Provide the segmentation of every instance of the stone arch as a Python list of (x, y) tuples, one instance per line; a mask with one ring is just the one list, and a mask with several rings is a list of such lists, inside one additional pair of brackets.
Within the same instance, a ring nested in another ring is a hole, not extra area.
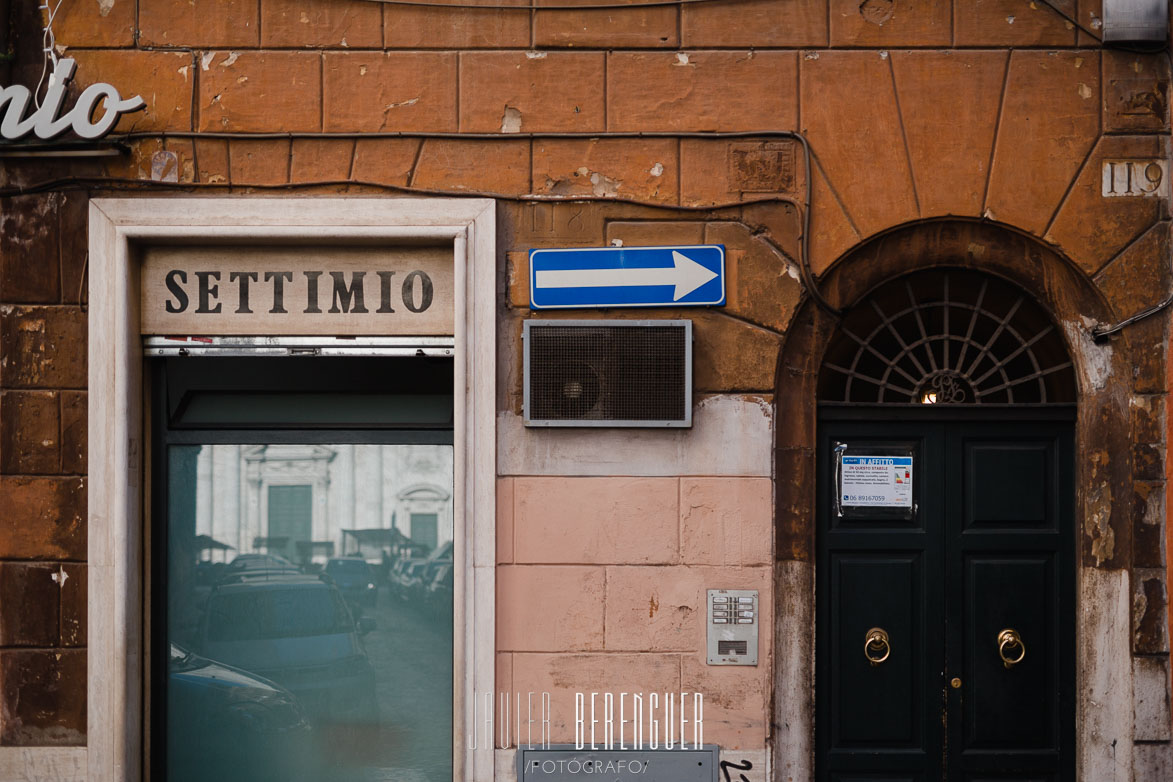
[[(904, 224), (867, 240), (843, 255), (823, 274), (819, 287), (832, 306), (846, 310), (883, 282), (916, 270), (945, 267), (974, 270), (1005, 279), (1032, 296), (1059, 325), (1075, 367), (1079, 392), (1076, 431), (1076, 518), (1078, 526), (1077, 625), (1077, 764), (1080, 779), (1099, 779), (1114, 773), (1131, 778), (1131, 751), (1117, 759), (1101, 745), (1132, 738), (1132, 688), (1119, 685), (1132, 679), (1130, 593), (1133, 437), (1131, 409), (1133, 361), (1126, 336), (1099, 345), (1091, 336), (1092, 327), (1119, 319), (1102, 291), (1071, 262), (1036, 239), (1010, 227), (986, 221), (945, 219)], [(811, 686), (816, 642), (809, 631), (788, 633), (787, 627), (814, 627), (815, 445), (818, 379), (824, 356), (838, 320), (807, 297), (790, 324), (779, 356), (775, 394), (775, 549), (776, 553), (775, 712), (775, 779), (814, 777), (814, 698)]]

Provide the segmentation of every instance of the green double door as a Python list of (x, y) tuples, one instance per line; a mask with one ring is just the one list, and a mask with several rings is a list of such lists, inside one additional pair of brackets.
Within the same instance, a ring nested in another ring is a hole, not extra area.
[[(1057, 782), (1074, 779), (1074, 554), (1072, 422), (1056, 415), (1051, 420), (998, 418), (980, 409), (952, 412), (938, 408), (861, 416), (858, 411), (824, 410), (819, 421), (818, 502), (816, 741), (819, 779), (825, 782), (1009, 782)], [(842, 461), (849, 454), (912, 456), (912, 502), (888, 492), (887, 507), (844, 504), (843, 480), (854, 490), (858, 479)]]

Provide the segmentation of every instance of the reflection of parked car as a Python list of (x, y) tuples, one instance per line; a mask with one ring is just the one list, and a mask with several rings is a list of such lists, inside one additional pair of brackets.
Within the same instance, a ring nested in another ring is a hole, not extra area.
[(338, 588), (319, 579), (303, 575), (268, 578), (218, 586), (210, 596), (200, 635), (202, 654), (271, 679), (292, 691), (308, 714), (317, 721), (373, 721), (377, 719), (374, 672), (358, 635), (374, 628), (374, 620), (365, 616), (356, 622)]
[(197, 563), (195, 571), (195, 581), (198, 586), (212, 586), (218, 581), (227, 565), (221, 562), (202, 561)]
[(298, 577), (305, 575), (298, 569), (293, 567), (267, 569), (247, 569), (225, 574), (219, 581), (220, 585), (239, 583), (243, 583), (286, 578), (291, 576)]
[(449, 560), (444, 562), (437, 570), (433, 579), (426, 589), (424, 596), (424, 603), (431, 614), (441, 619), (440, 627), (450, 627), (453, 601), (453, 573), (452, 562)]
[(194, 639), (207, 598), (214, 586), (220, 579), (226, 567), (225, 563), (215, 563), (208, 561), (196, 562), (188, 591), (188, 598), (173, 605), (173, 632), (172, 639), (184, 643), (191, 643)]
[(405, 601), (411, 599), (413, 592), (413, 586), (420, 580), (423, 569), (426, 565), (426, 559), (399, 559), (392, 567), (389, 575), (391, 591), (397, 598)]
[(168, 779), (177, 782), (217, 779), (221, 782), (283, 782), (305, 778), (310, 727), (293, 695), (288, 690), (248, 672), (197, 656), (172, 643), (168, 667), (167, 714), (167, 745)]
[(279, 555), (254, 553), (252, 554), (241, 554), (234, 558), (224, 569), (224, 575), (235, 573), (246, 570), (262, 570), (292, 568), (297, 569), (288, 559)]
[(452, 541), (436, 548), (425, 561), (424, 567), (420, 573), (418, 581), (412, 584), (413, 598), (417, 600), (420, 605), (431, 605), (428, 594), (434, 584), (446, 570), (450, 573), (453, 563), (453, 546)]
[(421, 606), (425, 604), (427, 592), (442, 567), (447, 563), (440, 561), (428, 561), (418, 570), (418, 579), (411, 584), (411, 597), (417, 606)]
[(367, 562), (359, 557), (340, 557), (329, 559), (324, 568), (325, 577), (337, 586), (349, 604), (358, 607), (375, 605), (377, 591), (373, 573)]

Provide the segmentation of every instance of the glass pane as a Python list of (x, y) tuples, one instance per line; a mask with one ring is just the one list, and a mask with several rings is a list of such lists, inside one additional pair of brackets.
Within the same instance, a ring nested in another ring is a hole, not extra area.
[(343, 782), (373, 780), (448, 782), (452, 776), (453, 449), (447, 445), (220, 444), (168, 447), (167, 504), (168, 673), (165, 688), (168, 781), (175, 782)]

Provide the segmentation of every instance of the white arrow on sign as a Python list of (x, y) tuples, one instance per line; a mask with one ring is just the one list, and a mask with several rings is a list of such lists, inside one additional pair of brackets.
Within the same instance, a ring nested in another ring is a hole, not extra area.
[(535, 284), (537, 288), (583, 288), (602, 287), (675, 286), (673, 300), (677, 301), (717, 277), (717, 273), (676, 251), (672, 250), (674, 266), (653, 268), (615, 268), (548, 270), (538, 270), (535, 274)]

